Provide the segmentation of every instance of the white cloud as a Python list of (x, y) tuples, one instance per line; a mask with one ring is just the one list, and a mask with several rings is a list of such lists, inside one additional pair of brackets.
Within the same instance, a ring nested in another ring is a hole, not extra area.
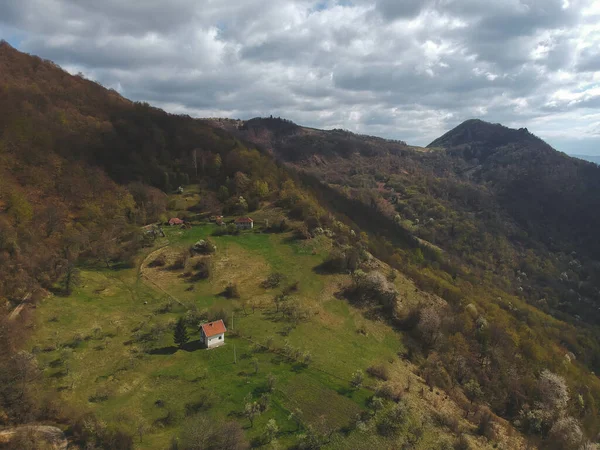
[(101, 0), (3, 0), (0, 6), (0, 31), (16, 37), (17, 48), (55, 61), (72, 71), (80, 71), (133, 99), (151, 102), (171, 111), (200, 116), (227, 116), (247, 118), (257, 115), (282, 115), (303, 124), (328, 128), (338, 127), (425, 144), (463, 120), (474, 117), (529, 129), (575, 153), (583, 138), (595, 139), (600, 129), (600, 116), (594, 112), (600, 105), (600, 10), (595, 0), (498, 0), (490, 3), (477, 0), (412, 0), (404, 2), (388, 0), (201, 0)]

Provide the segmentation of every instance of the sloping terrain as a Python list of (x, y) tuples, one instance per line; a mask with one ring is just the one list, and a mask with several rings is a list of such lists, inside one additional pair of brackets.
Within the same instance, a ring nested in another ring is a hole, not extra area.
[[(529, 135), (474, 123), (444, 139), (445, 148), (421, 148), (338, 130), (328, 132), (306, 128), (278, 119), (204, 121), (169, 114), (145, 104), (133, 103), (95, 83), (66, 73), (50, 62), (20, 53), (2, 42), (0, 52), (0, 294), (0, 423), (7, 427), (39, 423), (59, 425), (73, 445), (83, 448), (172, 448), (275, 446), (309, 448), (468, 448), (536, 446), (577, 450), (599, 434), (600, 383), (593, 373), (600, 365), (597, 329), (574, 320), (594, 318), (596, 289), (593, 244), (572, 255), (575, 232), (553, 242), (564, 225), (555, 214), (541, 215), (536, 207), (520, 216), (510, 193), (528, 177), (519, 177), (519, 156), (538, 173), (542, 188), (555, 192), (551, 182), (582, 180), (558, 200), (586, 202), (595, 185), (584, 176), (592, 165), (574, 165)], [(220, 318), (230, 326), (225, 346), (206, 352), (198, 348), (198, 322)], [(251, 215), (256, 229), (239, 233), (232, 220)], [(545, 162), (557, 160), (571, 171), (555, 174)], [(184, 227), (159, 228), (174, 216), (185, 221)], [(216, 226), (209, 217), (224, 214), (227, 226)], [(516, 152), (513, 136), (527, 136)], [(537, 181), (529, 186), (532, 195), (539, 196)]]
[[(475, 434), (473, 425), (459, 418), (462, 410), (444, 393), (426, 386), (416, 367), (401, 358), (406, 352), (400, 335), (382, 319), (364, 317), (368, 310), (352, 306), (334, 295), (351, 280), (348, 275), (320, 275), (314, 271), (326, 257), (333, 243), (325, 236), (309, 241), (297, 241), (291, 231), (276, 234), (247, 232), (232, 236), (211, 236), (219, 226), (205, 222), (188, 230), (166, 228), (166, 236), (140, 257), (141, 270), (107, 271), (83, 271), (83, 285), (70, 297), (59, 302), (50, 297), (37, 307), (34, 332), (29, 341), (43, 371), (40, 383), (47, 390), (58, 389), (64, 402), (90, 408), (106, 423), (120, 423), (134, 434), (138, 428), (145, 431), (138, 448), (165, 448), (185, 425), (185, 419), (198, 411), (220, 421), (236, 418), (244, 425), (249, 440), (261, 443), (268, 420), (275, 419), (280, 430), (276, 437), (285, 448), (298, 441), (297, 425), (289, 415), (297, 410), (305, 433), (309, 426), (326, 440), (328, 448), (393, 448), (410, 439), (414, 448), (439, 448), (464, 433), (477, 448), (486, 448), (487, 440)], [(377, 426), (395, 403), (384, 398), (383, 409), (371, 409), (371, 398), (379, 386), (388, 386), (408, 409), (399, 430), (387, 436), (377, 433)], [(227, 321), (226, 346), (206, 351), (198, 346), (197, 322), (221, 316)], [(217, 250), (213, 255), (192, 257), (179, 270), (170, 267), (180, 253), (201, 238), (213, 240)], [(425, 293), (418, 293), (410, 281), (399, 275), (394, 283), (403, 296), (406, 309), (431, 300)], [(191, 339), (181, 350), (173, 343), (170, 322), (185, 316)], [(354, 372), (376, 366), (384, 367), (386, 381), (367, 375), (362, 386), (354, 389), (350, 383)], [(268, 400), (268, 408), (251, 424), (243, 415), (247, 396), (257, 401)], [(208, 279), (192, 282), (181, 274), (193, 270), (199, 261), (208, 261), (211, 267)], [(281, 216), (282, 211), (269, 208), (254, 213), (257, 228)], [(276, 270), (283, 278), (279, 286), (270, 288), (260, 286)], [(239, 287), (239, 298), (228, 299), (221, 294), (232, 281)], [(297, 288), (280, 304), (274, 301), (282, 289), (297, 282)], [(518, 437), (505, 441), (503, 448), (518, 448), (521, 444)], [(437, 416), (456, 423), (451, 430), (437, 424)], [(355, 422), (363, 414), (364, 431), (355, 430)], [(497, 439), (508, 432), (497, 422)], [(165, 266), (152, 264), (164, 256)], [(274, 386), (269, 389), (269, 377), (274, 377)]]

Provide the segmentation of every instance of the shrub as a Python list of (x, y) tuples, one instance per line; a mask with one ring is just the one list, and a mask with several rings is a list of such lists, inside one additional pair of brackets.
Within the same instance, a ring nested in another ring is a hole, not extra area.
[(364, 376), (362, 371), (360, 370), (356, 370), (353, 374), (351, 379), (350, 381), (350, 385), (355, 389), (357, 389), (361, 387), (364, 380)]
[(180, 439), (177, 445), (178, 450), (201, 450), (211, 448), (216, 449), (245, 450), (249, 448), (249, 445), (245, 438), (244, 433), (240, 425), (236, 422), (216, 422), (203, 415), (196, 415), (191, 417), (184, 423)]
[(282, 292), (283, 295), (288, 295), (299, 290), (299, 281), (295, 281), (284, 288)]
[(189, 253), (186, 251), (184, 251), (179, 254), (173, 263), (170, 267), (171, 270), (180, 270), (184, 269), (186, 265), (189, 258)]
[(263, 288), (268, 289), (278, 287), (285, 278), (286, 277), (282, 274), (277, 272), (274, 272), (269, 275), (266, 279), (262, 281), (260, 286)]
[(216, 250), (216, 246), (209, 240), (204, 240), (200, 239), (202, 240), (197, 241), (190, 249), (192, 253), (205, 254), (211, 254), (215, 252)]
[(493, 414), (486, 408), (484, 408), (479, 417), (478, 426), (477, 430), (478, 434), (484, 436), (489, 440), (493, 440), (495, 437), (495, 433), (493, 425), (494, 421), (493, 418)]
[(377, 424), (377, 429), (378, 433), (384, 436), (392, 436), (397, 434), (408, 417), (409, 413), (409, 408), (405, 402), (400, 402), (385, 413), (379, 420)]
[(386, 381), (389, 379), (389, 375), (388, 370), (383, 364), (379, 364), (377, 365), (373, 365), (368, 368), (367, 368), (366, 372), (371, 376), (377, 378), (381, 380)]
[(166, 265), (166, 258), (164, 254), (161, 254), (158, 256), (152, 261), (147, 265), (150, 267), (162, 267)]
[(378, 396), (395, 402), (399, 402), (402, 398), (402, 392), (400, 389), (396, 389), (391, 383), (383, 383), (377, 388), (376, 395)]
[(458, 417), (455, 415), (439, 411), (435, 411), (433, 415), (433, 419), (438, 425), (442, 427), (446, 427), (454, 433), (458, 433), (460, 430), (460, 423)]
[(207, 279), (210, 277), (211, 271), (211, 267), (209, 262), (205, 260), (198, 260), (194, 265), (194, 270), (197, 270), (191, 277), (190, 281), (197, 281)]
[(466, 435), (463, 434), (455, 441), (454, 445), (454, 449), (457, 450), (471, 450), (471, 445)]

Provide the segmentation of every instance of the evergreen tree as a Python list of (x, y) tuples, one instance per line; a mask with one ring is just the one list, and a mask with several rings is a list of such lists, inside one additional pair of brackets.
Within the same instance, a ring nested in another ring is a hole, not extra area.
[(180, 347), (186, 344), (189, 340), (189, 335), (188, 337), (186, 326), (183, 317), (180, 317), (177, 322), (174, 332), (174, 342)]

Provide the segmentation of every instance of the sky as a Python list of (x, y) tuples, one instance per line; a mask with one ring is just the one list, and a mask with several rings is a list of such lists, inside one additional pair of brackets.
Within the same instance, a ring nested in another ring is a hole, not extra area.
[(271, 115), (288, 118), (299, 124), (328, 129), (337, 128), (425, 145), (466, 119), (476, 118), (517, 128), (525, 127), (560, 150), (573, 154), (600, 154), (600, 0), (127, 0), (0, 0), (0, 37), (22, 51), (53, 60), (71, 73), (81, 73), (131, 99), (148, 102), (171, 112), (200, 117), (248, 118)]

